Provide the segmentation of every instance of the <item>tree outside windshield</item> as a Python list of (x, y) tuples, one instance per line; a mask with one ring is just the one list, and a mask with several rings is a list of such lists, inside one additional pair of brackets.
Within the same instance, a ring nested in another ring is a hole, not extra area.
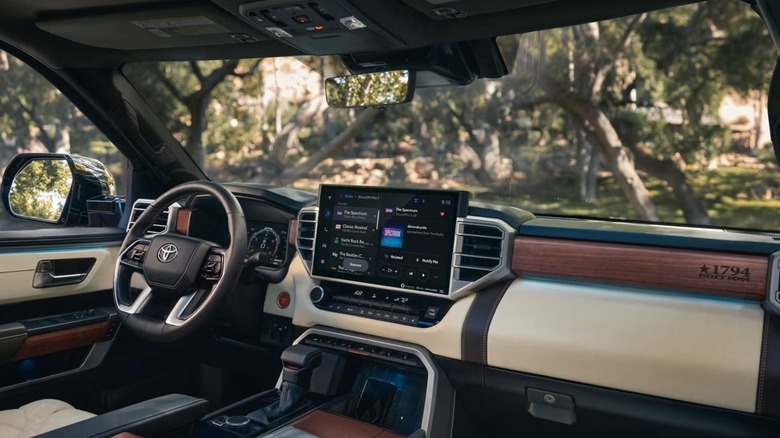
[(468, 86), (419, 89), (413, 103), (380, 109), (351, 110), (326, 108), (323, 78), (347, 73), (338, 58), (315, 57), (129, 64), (123, 71), (146, 97), (196, 162), (215, 180), (263, 183), (314, 190), (321, 182), (470, 189), (477, 199), (516, 206), (536, 213), (779, 230), (780, 186), (766, 120), (766, 93), (776, 53), (764, 25), (748, 5), (735, 1), (713, 1), (600, 22), (497, 39), (510, 73), (499, 80), (478, 80)]

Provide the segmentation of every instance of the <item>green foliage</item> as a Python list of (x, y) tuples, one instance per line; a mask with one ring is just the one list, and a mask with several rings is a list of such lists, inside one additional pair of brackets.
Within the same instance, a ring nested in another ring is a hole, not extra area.
[[(728, 211), (746, 208), (743, 203), (754, 200), (764, 208), (771, 208), (765, 192), (747, 191), (745, 197), (713, 197), (705, 182), (707, 175), (737, 184), (746, 182), (725, 176), (727, 166), (711, 172), (705, 170), (712, 160), (734, 150), (730, 128), (724, 125), (718, 113), (724, 96), (752, 97), (766, 89), (776, 52), (764, 26), (748, 5), (737, 1), (718, 0), (573, 27), (499, 38), (498, 45), (508, 62), (510, 74), (498, 80), (479, 80), (468, 86), (419, 89), (412, 104), (389, 107), (347, 147), (333, 156), (336, 160), (393, 158), (398, 165), (384, 173), (401, 176), (393, 184), (408, 184), (415, 180), (403, 163), (420, 158), (431, 162), (436, 174), (413, 183), (435, 186), (461, 185), (478, 189), (483, 197), (499, 198), (538, 212), (636, 218), (603, 164), (597, 181), (598, 201), (578, 201), (577, 168), (585, 141), (582, 124), (550, 98), (540, 85), (544, 79), (552, 79), (605, 114), (625, 145), (643, 146), (655, 159), (683, 163), (687, 178), (717, 225), (739, 224)], [(160, 113), (173, 133), (216, 180), (280, 182), (271, 177), (312, 157), (354, 122), (360, 111), (322, 108), (323, 78), (345, 73), (336, 57), (293, 58), (130, 64), (123, 71)], [(677, 222), (684, 216), (669, 182), (642, 175), (663, 220)], [(306, 186), (356, 175), (354, 163), (347, 174), (336, 174), (330, 162), (307, 180), (293, 183)], [(209, 89), (206, 78), (230, 66), (218, 84)], [(772, 178), (773, 170), (767, 166), (756, 171)], [(365, 83), (355, 83), (355, 91), (364, 91)]]
[[(108, 139), (64, 96), (42, 76), (19, 60), (0, 50), (0, 174), (4, 169), (6, 164), (16, 153), (27, 152), (59, 152), (75, 154), (96, 158), (106, 164), (115, 175), (120, 175), (124, 172), (122, 156)], [(124, 192), (123, 181), (120, 177), (118, 188), (120, 194)]]
[(70, 168), (65, 160), (35, 160), (28, 163), (14, 178), (10, 191), (10, 202), (11, 210), (17, 215), (52, 222), (58, 221), (63, 213), (64, 207), (72, 186), (73, 178)]
[(325, 83), (325, 91), (329, 104), (334, 107), (343, 108), (376, 106), (397, 104), (405, 101), (409, 95), (409, 71), (395, 71), (371, 73), (335, 77), (327, 79)]

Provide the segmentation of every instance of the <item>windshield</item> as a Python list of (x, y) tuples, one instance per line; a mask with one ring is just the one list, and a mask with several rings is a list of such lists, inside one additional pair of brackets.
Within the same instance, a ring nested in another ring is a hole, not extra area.
[(225, 182), (255, 182), (314, 190), (322, 183), (464, 189), (473, 192), (473, 200), (512, 205), (535, 213), (772, 230), (780, 230), (780, 184), (770, 141), (766, 110), (766, 91), (777, 54), (762, 22), (746, 3), (726, 0), (684, 6), (601, 22), (498, 38), (497, 42), (510, 73), (499, 79), (479, 79), (466, 86), (418, 89), (412, 103), (379, 109), (328, 109), (324, 95), (324, 78), (347, 73), (338, 57), (306, 57), (128, 64), (124, 70), (193, 158), (213, 180)]

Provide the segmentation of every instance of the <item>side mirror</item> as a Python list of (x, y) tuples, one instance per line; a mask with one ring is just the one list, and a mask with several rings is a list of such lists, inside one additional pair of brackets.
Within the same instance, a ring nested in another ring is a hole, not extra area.
[(415, 72), (407, 70), (398, 70), (396, 71), (378, 72), (335, 77), (326, 79), (325, 86), (326, 99), (330, 107), (341, 108), (348, 108), (379, 107), (410, 102), (414, 96), (415, 78)]
[(88, 218), (87, 200), (98, 197), (113, 197), (115, 193), (115, 180), (102, 163), (90, 158), (65, 154), (33, 153), (16, 155), (8, 165), (2, 179), (2, 186), (0, 190), (4, 207), (10, 215), (17, 218), (62, 225), (86, 225)]

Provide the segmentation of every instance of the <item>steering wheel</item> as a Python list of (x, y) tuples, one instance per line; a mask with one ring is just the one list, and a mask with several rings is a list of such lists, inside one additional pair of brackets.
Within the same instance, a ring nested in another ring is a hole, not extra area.
[[(176, 186), (155, 200), (137, 220), (124, 239), (116, 265), (114, 281), (114, 299), (117, 310), (126, 327), (144, 339), (155, 341), (173, 341), (191, 333), (208, 321), (221, 300), (235, 287), (241, 272), (247, 248), (246, 223), (242, 208), (233, 194), (219, 184), (207, 181), (193, 181)], [(219, 201), (226, 212), (230, 243), (226, 248), (205, 240), (179, 234), (171, 230), (152, 236), (145, 234), (163, 211), (176, 201), (189, 195), (203, 193), (210, 195)], [(134, 273), (142, 273), (148, 286), (136, 296), (131, 289), (131, 279)]]

